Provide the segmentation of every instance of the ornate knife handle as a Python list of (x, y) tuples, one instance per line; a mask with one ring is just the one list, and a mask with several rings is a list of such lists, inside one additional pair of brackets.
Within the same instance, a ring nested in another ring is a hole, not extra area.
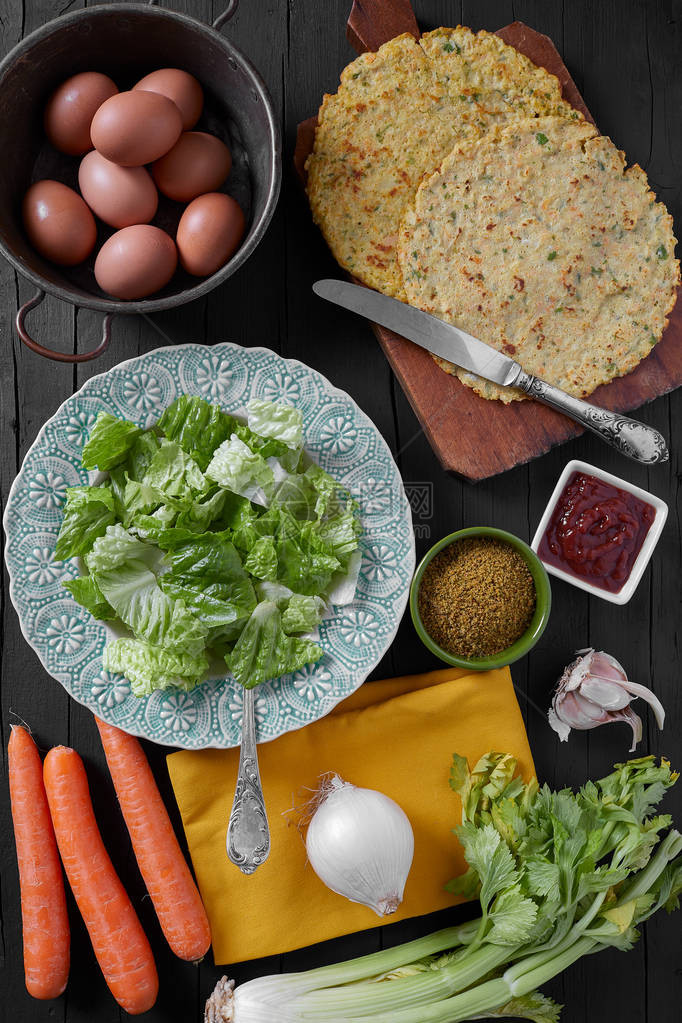
[(270, 850), (270, 837), (266, 811), (259, 773), (254, 715), (254, 690), (246, 688), (244, 692), (243, 703), (241, 749), (236, 789), (228, 826), (226, 845), (228, 858), (246, 874), (252, 874), (268, 857)]
[(656, 430), (644, 424), (614, 412), (595, 406), (570, 395), (551, 384), (522, 371), (513, 384), (532, 397), (556, 409), (586, 427), (627, 457), (648, 464), (653, 464), (666, 461), (669, 455), (664, 437)]

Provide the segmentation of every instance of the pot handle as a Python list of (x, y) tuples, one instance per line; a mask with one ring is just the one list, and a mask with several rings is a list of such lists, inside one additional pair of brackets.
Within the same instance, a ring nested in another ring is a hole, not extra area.
[(227, 6), (223, 13), (216, 18), (213, 23), (212, 26), (214, 30), (219, 31), (235, 14), (239, 5), (239, 0), (228, 0)]
[(95, 349), (87, 353), (77, 354), (62, 353), (48, 348), (35, 341), (28, 333), (25, 326), (25, 316), (45, 299), (45, 292), (39, 288), (32, 297), (21, 306), (16, 315), (15, 324), (17, 332), (21, 340), (29, 349), (37, 354), (54, 361), (73, 364), (89, 361), (96, 358), (106, 350), (111, 337), (111, 324), (112, 314), (109, 313), (104, 317), (101, 342)]
[[(227, 23), (235, 14), (239, 5), (239, 0), (228, 0), (227, 6), (224, 12), (216, 18), (212, 25), (213, 30), (219, 31), (225, 23)], [(153, 6), (158, 4), (159, 0), (148, 0), (148, 5)]]

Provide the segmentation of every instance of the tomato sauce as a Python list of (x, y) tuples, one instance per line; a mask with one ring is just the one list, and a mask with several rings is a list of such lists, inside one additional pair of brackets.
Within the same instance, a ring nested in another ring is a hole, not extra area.
[(627, 580), (655, 517), (655, 510), (651, 505), (629, 492), (584, 472), (573, 472), (556, 504), (539, 545), (538, 554), (543, 561), (593, 585), (613, 593), (619, 592)]

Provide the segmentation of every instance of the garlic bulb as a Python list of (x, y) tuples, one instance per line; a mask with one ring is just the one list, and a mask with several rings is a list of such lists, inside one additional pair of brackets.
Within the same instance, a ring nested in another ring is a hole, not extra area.
[(634, 751), (642, 735), (642, 721), (630, 706), (631, 701), (641, 696), (652, 707), (659, 729), (663, 728), (665, 711), (657, 697), (645, 686), (630, 682), (623, 667), (609, 654), (588, 649), (578, 652), (578, 658), (567, 667), (558, 683), (548, 715), (550, 725), (560, 736), (561, 741), (567, 741), (571, 728), (585, 730), (616, 721), (625, 721), (632, 727), (633, 739), (630, 752)]
[(414, 836), (410, 822), (404, 811), (391, 799), (378, 791), (357, 787), (344, 781), (337, 775), (324, 777), (316, 799), (317, 807), (308, 826), (306, 846), (309, 861), (315, 872), (330, 889), (354, 902), (366, 905), (382, 917), (395, 912), (401, 902), (414, 851)]

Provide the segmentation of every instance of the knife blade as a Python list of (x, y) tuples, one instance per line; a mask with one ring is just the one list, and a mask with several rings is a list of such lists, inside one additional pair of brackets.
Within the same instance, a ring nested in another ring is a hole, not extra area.
[(322, 279), (312, 286), (318, 296), (359, 314), (414, 342), (432, 353), (464, 369), (499, 385), (517, 387), (533, 398), (572, 418), (628, 457), (646, 464), (665, 462), (669, 456), (665, 439), (657, 430), (640, 422), (582, 400), (539, 378), (527, 373), (520, 364), (466, 332), (419, 309), (365, 287), (334, 279)]
[(391, 330), (425, 348), (433, 354), (500, 385), (512, 386), (522, 372), (520, 364), (464, 331), (417, 308), (362, 286), (334, 279), (323, 279), (313, 284), (313, 290), (318, 296), (359, 314)]

